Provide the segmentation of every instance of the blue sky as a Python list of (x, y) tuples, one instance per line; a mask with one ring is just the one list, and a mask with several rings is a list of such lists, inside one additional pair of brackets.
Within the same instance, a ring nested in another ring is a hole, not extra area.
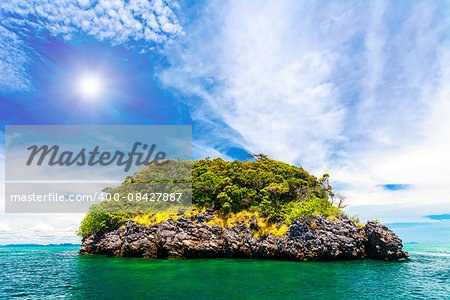
[[(427, 1), (319, 1), (180, 1), (119, 1), (11, 1), (0, 6), (0, 116), (3, 124), (193, 124), (193, 158), (222, 156), (227, 159), (243, 159), (247, 153), (264, 153), (276, 159), (302, 166), (316, 176), (329, 172), (334, 186), (347, 197), (348, 213), (358, 215), (363, 220), (376, 219), (392, 225), (406, 242), (450, 243), (450, 188), (448, 172), (450, 165), (450, 100), (450, 12), (448, 3)], [(76, 241), (73, 231), (82, 216), (4, 215), (0, 215), (0, 244), (17, 239), (43, 241)], [(80, 93), (80, 80), (93, 73), (103, 86), (97, 97), (90, 98)], [(4, 165), (3, 126), (1, 134), (0, 167)]]

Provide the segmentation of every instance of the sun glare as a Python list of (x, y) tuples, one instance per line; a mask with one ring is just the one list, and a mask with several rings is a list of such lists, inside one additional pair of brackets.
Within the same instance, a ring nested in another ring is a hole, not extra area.
[(94, 99), (99, 97), (103, 89), (103, 85), (102, 81), (97, 74), (85, 74), (79, 79), (78, 86), (79, 91), (82, 97), (88, 99)]

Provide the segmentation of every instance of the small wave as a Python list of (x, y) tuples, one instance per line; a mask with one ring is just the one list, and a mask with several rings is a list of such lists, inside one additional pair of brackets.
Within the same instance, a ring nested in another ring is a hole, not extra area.
[(450, 253), (431, 252), (416, 251), (409, 251), (410, 255), (419, 255), (426, 256), (443, 257), (450, 257)]

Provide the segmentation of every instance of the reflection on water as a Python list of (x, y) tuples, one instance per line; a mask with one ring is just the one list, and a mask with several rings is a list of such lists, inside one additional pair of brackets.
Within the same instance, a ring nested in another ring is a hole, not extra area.
[(159, 260), (147, 260), (130, 258), (110, 258), (99, 256), (78, 256), (76, 247), (0, 247), (0, 269), (2, 280), (0, 288), (0, 298), (17, 296), (32, 299), (62, 297), (79, 299), (84, 298), (111, 299), (132, 298), (167, 298), (210, 299), (249, 298), (260, 299), (312, 297), (317, 298), (370, 298), (379, 297), (398, 298), (411, 297), (444, 298), (450, 297), (450, 246), (407, 246), (412, 258), (405, 262), (387, 262), (370, 260), (339, 262), (293, 262), (237, 259)]

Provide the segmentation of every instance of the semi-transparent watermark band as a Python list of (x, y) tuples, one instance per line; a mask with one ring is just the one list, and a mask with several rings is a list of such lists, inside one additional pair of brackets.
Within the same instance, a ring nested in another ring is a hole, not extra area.
[(5, 213), (45, 213), (49, 212), (62, 213), (104, 212), (115, 213), (134, 213), (177, 212), (181, 209), (190, 211), (192, 200), (192, 162), (191, 158), (192, 148), (191, 126), (165, 126), (159, 125), (127, 126), (5, 126), (6, 143), (5, 154), (6, 160)]

